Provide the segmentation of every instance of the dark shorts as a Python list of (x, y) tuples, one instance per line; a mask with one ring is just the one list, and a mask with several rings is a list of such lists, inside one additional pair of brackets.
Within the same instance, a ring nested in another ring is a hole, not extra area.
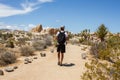
[(64, 44), (62, 45), (58, 45), (57, 48), (57, 52), (65, 53), (65, 45)]

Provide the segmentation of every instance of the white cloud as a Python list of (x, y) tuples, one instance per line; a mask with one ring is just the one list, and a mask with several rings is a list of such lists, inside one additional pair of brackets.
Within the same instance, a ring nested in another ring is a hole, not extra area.
[(23, 30), (28, 31), (32, 29), (32, 28), (36, 26), (37, 25), (31, 24), (25, 24), (27, 25), (23, 24), (18, 24), (20, 25), (16, 24), (12, 25), (8, 24), (3, 23), (5, 22), (0, 22), (0, 29), (6, 29), (19, 30)]
[(5, 5), (7, 4), (1, 4), (0, 2), (0, 18), (5, 17), (11, 16), (15, 15), (24, 14), (31, 12), (39, 8), (38, 5), (39, 4), (48, 2), (52, 2), (54, 0), (38, 0), (38, 2), (33, 2), (35, 3), (31, 2), (28, 2), (28, 0), (24, 0), (27, 2), (23, 3), (17, 5), (21, 5), (21, 8), (23, 9), (18, 9), (11, 6)]
[(49, 2), (53, 2), (53, 0), (37, 0), (42, 3)]
[(60, 20), (56, 20), (56, 22), (60, 22)]
[(32, 24), (28, 24), (28, 27), (31, 28), (35, 27), (37, 25)]
[(17, 26), (11, 25), (0, 24), (0, 29), (10, 29), (15, 30), (19, 30), (21, 29)]
[(14, 15), (23, 14), (25, 14), (31, 12), (37, 8), (30, 7), (32, 6), (24, 7), (24, 8), (20, 10), (21, 9), (16, 9), (13, 7), (7, 5), (1, 4), (0, 5), (0, 19), (2, 17), (6, 17)]

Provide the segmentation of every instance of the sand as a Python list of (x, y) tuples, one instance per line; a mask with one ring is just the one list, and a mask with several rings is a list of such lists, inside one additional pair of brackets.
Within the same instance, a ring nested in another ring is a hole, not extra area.
[[(54, 53), (51, 53), (50, 50), (52, 47), (51, 47), (48, 49), (44, 51), (42, 51), (44, 54), (45, 52), (47, 56), (45, 57), (41, 57), (39, 53), (40, 53), (40, 52), (36, 52), (38, 59), (34, 59), (32, 63), (26, 64), (24, 64), (24, 57), (19, 58), (19, 60), (21, 60), (19, 64), (14, 64), (18, 66), (18, 70), (17, 68), (14, 72), (5, 72), (5, 75), (4, 76), (0, 76), (0, 80), (81, 80), (81, 77), (80, 77), (86, 69), (84, 65), (84, 64), (86, 64), (84, 63), (90, 61), (87, 59), (85, 60), (81, 58), (81, 54), (83, 53), (87, 53), (90, 51), (88, 50), (84, 50), (86, 51), (81, 50), (81, 49), (83, 45), (80, 46), (68, 44), (66, 47), (66, 52), (64, 56), (64, 59), (63, 64), (68, 64), (64, 66), (58, 66), (57, 63), (57, 54), (56, 49)], [(5, 69), (3, 68), (2, 68), (3, 70)], [(70, 65), (71, 64), (73, 65)]]

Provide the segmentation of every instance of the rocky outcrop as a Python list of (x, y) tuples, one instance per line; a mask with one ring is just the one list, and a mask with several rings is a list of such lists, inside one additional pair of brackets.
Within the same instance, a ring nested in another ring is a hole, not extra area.
[(57, 28), (49, 28), (43, 29), (42, 25), (37, 25), (36, 27), (31, 30), (31, 32), (41, 33), (42, 34), (47, 34), (54, 35), (60, 30)]
[(34, 28), (30, 31), (32, 32), (40, 32), (44, 29), (43, 28), (41, 24), (39, 25), (38, 25)]
[(47, 30), (50, 35), (54, 35), (55, 34), (59, 31), (59, 29), (51, 28), (50, 28)]

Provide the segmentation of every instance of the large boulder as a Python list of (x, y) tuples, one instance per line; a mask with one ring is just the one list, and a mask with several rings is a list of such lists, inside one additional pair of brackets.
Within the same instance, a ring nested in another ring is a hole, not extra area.
[(38, 25), (34, 28), (30, 31), (32, 32), (41, 32), (43, 29), (42, 25), (40, 24)]
[(55, 35), (59, 30), (60, 29), (50, 28), (47, 30), (50, 35)]

